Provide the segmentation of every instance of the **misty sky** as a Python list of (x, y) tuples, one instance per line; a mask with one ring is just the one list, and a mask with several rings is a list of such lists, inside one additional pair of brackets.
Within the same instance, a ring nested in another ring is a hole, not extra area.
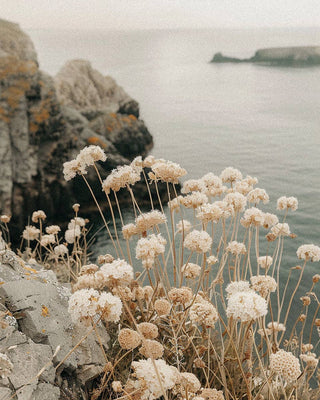
[(25, 29), (36, 28), (83, 29), (129, 29), (196, 28), (237, 27), (273, 27), (320, 26), (320, 0), (0, 0), (0, 17), (17, 22)]

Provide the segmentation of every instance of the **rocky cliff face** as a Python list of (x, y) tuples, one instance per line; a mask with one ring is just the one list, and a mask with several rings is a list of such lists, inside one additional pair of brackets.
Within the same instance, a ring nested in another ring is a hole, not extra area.
[[(12, 214), (16, 225), (20, 228), (25, 224), (27, 216), (35, 209), (44, 208), (49, 217), (57, 214), (63, 218), (63, 213), (77, 198), (77, 186), (65, 183), (62, 174), (62, 163), (74, 157), (84, 145), (97, 144), (104, 148), (108, 156), (108, 160), (104, 167), (104, 175), (118, 164), (126, 163), (139, 154), (145, 154), (152, 146), (152, 138), (143, 121), (139, 119), (139, 106), (112, 78), (104, 76), (92, 68), (88, 61), (78, 60), (68, 62), (54, 78), (41, 71), (38, 66), (37, 57), (32, 41), (17, 25), (0, 19), (0, 166), (1, 170), (0, 189), (0, 212)], [(82, 194), (83, 202), (89, 201), (89, 192), (87, 198)]]

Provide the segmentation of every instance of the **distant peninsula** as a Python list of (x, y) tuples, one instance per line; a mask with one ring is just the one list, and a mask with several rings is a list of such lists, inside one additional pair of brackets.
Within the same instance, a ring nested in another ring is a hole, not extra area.
[(216, 53), (211, 61), (213, 63), (253, 63), (271, 65), (296, 66), (307, 66), (320, 65), (320, 46), (302, 46), (298, 47), (285, 47), (260, 49), (255, 52), (254, 56), (244, 59), (225, 56), (220, 52)]

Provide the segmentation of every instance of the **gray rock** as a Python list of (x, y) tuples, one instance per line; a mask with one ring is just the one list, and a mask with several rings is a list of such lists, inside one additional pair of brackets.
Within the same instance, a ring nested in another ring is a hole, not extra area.
[(139, 117), (139, 110), (135, 101), (109, 76), (104, 77), (99, 71), (93, 69), (89, 61), (85, 60), (73, 60), (67, 62), (59, 71), (55, 78), (55, 83), (57, 94), (61, 104), (74, 108), (84, 113), (89, 117), (91, 113), (95, 113), (101, 111), (110, 113), (115, 112), (116, 114), (120, 110), (124, 113), (129, 114), (133, 109), (136, 116)]
[[(13, 370), (6, 380), (0, 380), (0, 385), (11, 391), (20, 389), (18, 398), (24, 400), (46, 398), (59, 399), (60, 391), (56, 386), (61, 380), (60, 375), (69, 376), (70, 385), (80, 387), (101, 373), (105, 364), (105, 359), (97, 337), (92, 333), (79, 345), (80, 341), (88, 331), (89, 327), (73, 326), (67, 310), (70, 291), (67, 287), (58, 283), (52, 271), (41, 270), (32, 272), (28, 266), (23, 267), (20, 259), (17, 256), (14, 262), (0, 265), (0, 279), (5, 282), (0, 286), (0, 297), (4, 305), (13, 316), (8, 327), (0, 331), (0, 350), (7, 354), (14, 366)], [(97, 328), (105, 349), (108, 348), (109, 337), (105, 328), (101, 325)], [(19, 264), (22, 269), (18, 271), (13, 267)], [(56, 371), (52, 365), (62, 364)], [(45, 370), (37, 377), (38, 372), (45, 366)], [(40, 397), (47, 391), (50, 397)], [(61, 349), (53, 358), (58, 345)], [(72, 351), (70, 355), (66, 357)]]

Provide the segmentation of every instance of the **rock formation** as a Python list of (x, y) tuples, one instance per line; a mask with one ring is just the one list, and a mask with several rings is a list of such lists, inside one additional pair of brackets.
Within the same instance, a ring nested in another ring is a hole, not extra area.
[[(8, 377), (0, 378), (0, 399), (8, 399), (16, 392), (17, 400), (54, 400), (72, 398), (83, 398), (80, 391), (86, 388), (90, 381), (101, 373), (105, 364), (105, 358), (98, 339), (94, 334), (90, 334), (75, 350), (71, 351), (88, 332), (89, 327), (74, 326), (68, 313), (68, 299), (71, 293), (68, 285), (59, 284), (54, 273), (49, 270), (42, 270), (40, 266), (29, 265), (24, 262), (10, 250), (1, 250), (0, 255), (0, 324), (0, 351), (8, 356), (13, 365), (12, 371)], [(109, 338), (105, 328), (101, 325), (97, 328), (102, 342), (107, 349)], [(58, 345), (61, 349), (55, 354)]]
[(253, 57), (246, 59), (242, 59), (224, 56), (222, 53), (216, 53), (211, 61), (213, 63), (237, 63), (246, 62), (271, 65), (296, 66), (305, 66), (320, 65), (320, 46), (302, 46), (300, 47), (294, 47), (272, 48), (263, 49), (257, 50)]
[(0, 189), (0, 213), (13, 214), (13, 224), (20, 229), (25, 225), (28, 216), (36, 209), (43, 208), (50, 218), (58, 216), (63, 220), (80, 192), (84, 207), (91, 199), (88, 191), (84, 191), (75, 184), (65, 182), (62, 175), (62, 162), (72, 159), (84, 145), (95, 144), (99, 145), (107, 152), (108, 160), (101, 168), (104, 176), (117, 165), (127, 163), (139, 154), (145, 155), (153, 143), (151, 136), (143, 121), (139, 119), (139, 106), (112, 78), (104, 76), (92, 68), (89, 62), (81, 60), (70, 61), (61, 70), (54, 79), (39, 69), (36, 52), (30, 38), (14, 23), (0, 20), (0, 166), (1, 170)]

